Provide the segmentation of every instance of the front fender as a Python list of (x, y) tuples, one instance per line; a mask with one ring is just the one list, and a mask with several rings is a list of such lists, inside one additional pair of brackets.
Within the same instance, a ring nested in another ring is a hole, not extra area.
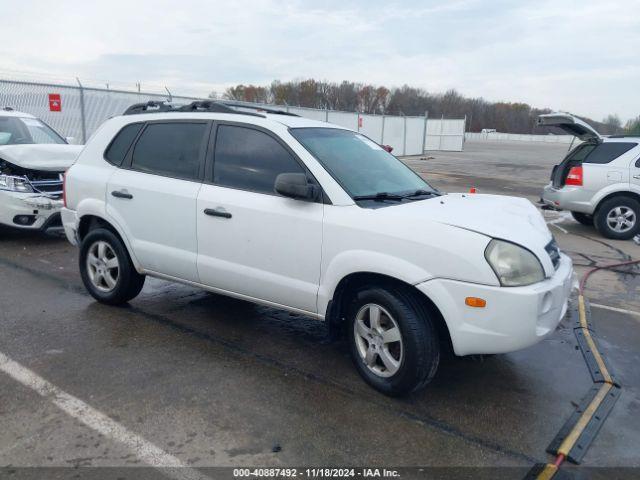
[(327, 308), (328, 303), (333, 297), (337, 287), (341, 280), (351, 274), (358, 273), (374, 273), (388, 276), (412, 285), (434, 278), (429, 272), (417, 265), (401, 258), (377, 252), (364, 250), (348, 250), (333, 257), (322, 273), (318, 296), (318, 312), (322, 314)]

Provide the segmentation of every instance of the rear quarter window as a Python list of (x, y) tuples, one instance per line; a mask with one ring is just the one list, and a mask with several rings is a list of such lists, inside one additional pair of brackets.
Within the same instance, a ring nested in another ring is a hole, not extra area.
[(586, 157), (583, 161), (584, 163), (599, 164), (607, 164), (614, 160), (638, 145), (637, 143), (625, 142), (605, 142), (596, 146)]
[(106, 160), (116, 166), (121, 166), (132, 143), (137, 136), (143, 125), (143, 123), (134, 123), (126, 126), (121, 129), (111, 142), (107, 148), (104, 155)]

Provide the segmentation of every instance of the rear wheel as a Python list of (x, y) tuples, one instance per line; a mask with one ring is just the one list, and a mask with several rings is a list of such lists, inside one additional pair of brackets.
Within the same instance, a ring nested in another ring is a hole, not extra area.
[(577, 212), (571, 212), (572, 217), (578, 222), (584, 225), (589, 226), (593, 226), (594, 224), (594, 216), (583, 213)]
[(624, 196), (617, 196), (607, 200), (600, 205), (595, 216), (595, 224), (599, 232), (607, 238), (623, 240), (629, 239), (635, 236), (640, 230), (640, 203), (632, 198)]
[(352, 358), (359, 373), (367, 383), (384, 394), (395, 396), (406, 394), (424, 387), (435, 375), (440, 360), (440, 349), (437, 332), (427, 311), (414, 295), (403, 288), (389, 287), (367, 287), (357, 293), (350, 306), (348, 317), (349, 321), (348, 335)]
[(79, 260), (80, 271), (83, 282), (86, 288), (93, 297), (100, 302), (113, 305), (117, 305), (125, 303), (137, 296), (144, 285), (145, 276), (138, 274), (132, 263), (126, 248), (120, 238), (109, 230), (100, 228), (90, 231), (82, 241)]

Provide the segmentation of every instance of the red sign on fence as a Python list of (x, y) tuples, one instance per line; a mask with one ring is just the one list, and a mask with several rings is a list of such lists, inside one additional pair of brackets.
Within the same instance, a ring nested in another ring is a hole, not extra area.
[(363, 117), (359, 116), (358, 117), (358, 128), (362, 128), (363, 126)]
[(61, 98), (60, 94), (50, 93), (49, 95), (48, 93), (50, 111), (55, 112), (61, 112)]

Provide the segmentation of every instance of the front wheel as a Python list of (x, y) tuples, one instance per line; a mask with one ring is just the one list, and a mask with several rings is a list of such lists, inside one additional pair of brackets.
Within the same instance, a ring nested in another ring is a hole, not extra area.
[(138, 295), (144, 284), (145, 276), (138, 273), (135, 269), (123, 242), (110, 230), (99, 228), (90, 231), (82, 241), (80, 249), (79, 264), (81, 276), (85, 287), (94, 298), (100, 302), (112, 305), (119, 305), (127, 302)]
[(624, 196), (618, 196), (609, 199), (602, 203), (598, 208), (595, 218), (595, 224), (598, 230), (603, 236), (613, 239), (626, 240), (635, 236), (640, 230), (640, 203), (632, 198)]
[(368, 287), (359, 291), (351, 303), (348, 316), (349, 323), (348, 334), (352, 358), (359, 373), (368, 384), (386, 395), (395, 396), (403, 395), (424, 387), (435, 375), (439, 363), (440, 349), (437, 332), (432, 322), (430, 314), (413, 293), (403, 288), (394, 288)]

